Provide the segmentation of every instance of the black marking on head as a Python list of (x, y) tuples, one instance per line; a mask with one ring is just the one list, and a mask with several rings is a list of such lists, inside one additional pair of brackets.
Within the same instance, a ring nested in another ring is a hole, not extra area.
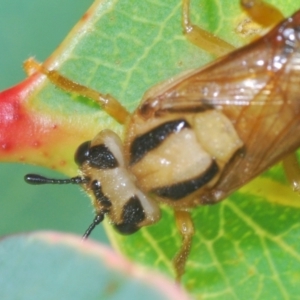
[(219, 168), (215, 161), (213, 159), (213, 161), (208, 169), (204, 173), (197, 177), (196, 178), (185, 181), (172, 185), (154, 189), (152, 192), (161, 197), (170, 199), (171, 200), (176, 201), (181, 199), (185, 197), (199, 189), (209, 182), (218, 173), (219, 169)]
[(170, 121), (165, 123), (136, 138), (132, 143), (130, 149), (130, 166), (136, 163), (140, 160), (150, 151), (154, 149), (160, 145), (165, 139), (173, 133), (179, 132), (185, 128), (190, 128), (189, 123), (183, 119), (178, 119), (180, 120)]
[(108, 147), (103, 144), (99, 145), (97, 145), (90, 148), (89, 159), (90, 166), (100, 169), (112, 169), (118, 167), (118, 163), (112, 152), (110, 151)]
[(106, 210), (107, 209), (109, 209), (111, 206), (112, 205), (110, 199), (103, 194), (101, 184), (98, 180), (94, 180), (91, 184), (91, 188), (96, 199), (101, 205), (105, 208), (105, 211), (104, 210), (102, 211), (106, 212), (108, 212), (108, 210), (107, 211)]
[(138, 197), (134, 196), (129, 199), (129, 201), (124, 205), (123, 210), (122, 218), (123, 222), (123, 223), (114, 225), (115, 227), (120, 233), (125, 234), (131, 234), (139, 230), (139, 228), (138, 224), (144, 220), (146, 216), (143, 208)]
[(75, 162), (76, 162), (78, 166), (82, 166), (85, 162), (89, 163), (92, 167), (100, 169), (110, 169), (118, 167), (118, 162), (111, 151), (110, 151), (108, 147), (103, 144), (97, 145), (91, 147), (91, 141), (86, 141), (79, 146), (75, 154)]
[(82, 166), (84, 162), (86, 162), (89, 158), (90, 141), (87, 141), (83, 143), (78, 147), (76, 152), (74, 158), (75, 161), (78, 166)]

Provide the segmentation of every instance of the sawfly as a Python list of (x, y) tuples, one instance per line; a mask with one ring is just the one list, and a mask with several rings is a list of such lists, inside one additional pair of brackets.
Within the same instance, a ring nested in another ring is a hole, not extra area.
[[(114, 98), (74, 82), (64, 77), (55, 70), (50, 70), (30, 60), (27, 64), (46, 75), (53, 84), (68, 92), (79, 94), (91, 98), (114, 119), (124, 125), (124, 140), (108, 129), (100, 132), (89, 141), (82, 143), (76, 151), (75, 160), (79, 169), (79, 175), (70, 179), (50, 179), (34, 174), (26, 175), (25, 180), (30, 184), (61, 183), (78, 183), (91, 195), (96, 217), (83, 237), (88, 237), (92, 230), (107, 216), (116, 230), (123, 234), (132, 234), (142, 227), (158, 222), (160, 218), (160, 203), (166, 204), (174, 209), (177, 227), (182, 237), (182, 246), (173, 260), (178, 279), (182, 276), (190, 249), (194, 232), (193, 223), (190, 216), (191, 209), (197, 206), (217, 203), (261, 173), (299, 148), (300, 116), (299, 88), (300, 84), (300, 10), (288, 18), (283, 20), (268, 33), (248, 45), (236, 50), (232, 46), (197, 27), (189, 21), (189, 1), (183, 0), (183, 25), (184, 31), (189, 40), (211, 52), (219, 55), (229, 52), (206, 67), (188, 72), (161, 83), (147, 91), (136, 110), (131, 114)], [(270, 23), (283, 17), (273, 7), (260, 3), (259, 10), (275, 11), (275, 15), (270, 13)], [(290, 155), (285, 161), (286, 169), (292, 180), (296, 172), (293, 159)], [(253, 16), (257, 18), (257, 10), (251, 6)], [(264, 21), (269, 18), (259, 18)]]

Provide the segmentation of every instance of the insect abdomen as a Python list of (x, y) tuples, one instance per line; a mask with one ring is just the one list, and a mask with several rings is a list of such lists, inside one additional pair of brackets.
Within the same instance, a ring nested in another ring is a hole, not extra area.
[[(129, 126), (132, 139), (125, 142), (130, 171), (135, 175), (142, 190), (153, 194), (162, 201), (174, 206), (188, 206), (195, 205), (199, 196), (204, 190), (213, 186), (217, 181), (223, 168), (235, 152), (242, 146), (242, 142), (237, 135), (231, 123), (223, 114), (212, 109), (208, 109), (197, 113), (169, 114), (143, 122), (143, 118), (137, 113), (134, 117), (133, 123)], [(219, 136), (223, 137), (220, 142)]]

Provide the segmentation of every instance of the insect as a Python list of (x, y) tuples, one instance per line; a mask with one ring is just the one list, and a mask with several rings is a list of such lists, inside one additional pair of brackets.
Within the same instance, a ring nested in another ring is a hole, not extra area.
[[(78, 148), (74, 157), (80, 171), (80, 175), (70, 179), (50, 179), (34, 174), (25, 175), (25, 180), (30, 184), (60, 183), (73, 183), (80, 184), (91, 194), (96, 217), (84, 235), (85, 239), (107, 215), (115, 228), (122, 234), (132, 234), (144, 226), (151, 225), (160, 219), (159, 203), (165, 203), (174, 209), (177, 227), (183, 238), (182, 246), (173, 260), (178, 279), (182, 276), (191, 245), (194, 230), (189, 210), (196, 206), (217, 203), (272, 165), (297, 149), (300, 143), (296, 136), (299, 131), (300, 123), (298, 118), (300, 111), (298, 88), (300, 81), (300, 11), (289, 18), (284, 20), (266, 35), (252, 43), (231, 53), (202, 69), (193, 71), (156, 86), (146, 93), (138, 108), (131, 114), (115, 99), (109, 95), (105, 95), (67, 79), (54, 70), (48, 70), (42, 66), (34, 67), (45, 74), (56, 85), (67, 91), (87, 96), (97, 102), (105, 111), (122, 124), (126, 124), (124, 142), (113, 132), (109, 130), (100, 131), (91, 141), (84, 142)], [(183, 0), (183, 24), (189, 39), (196, 43), (200, 43), (198, 37), (203, 37), (203, 32), (189, 22), (189, 1)], [(232, 46), (206, 33), (204, 40), (209, 51), (214, 50), (216, 54), (233, 50)], [(287, 170), (290, 175), (295, 170), (289, 158), (286, 162)]]

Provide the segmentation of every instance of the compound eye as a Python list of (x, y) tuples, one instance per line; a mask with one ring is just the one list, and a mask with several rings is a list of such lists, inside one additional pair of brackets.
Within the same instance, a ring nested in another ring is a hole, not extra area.
[(90, 147), (91, 141), (87, 141), (83, 143), (77, 148), (74, 158), (75, 161), (78, 166), (82, 166), (83, 164), (84, 163), (89, 160), (90, 152)]
[(124, 223), (120, 224), (114, 224), (115, 229), (121, 234), (125, 235), (129, 235), (134, 233), (140, 229), (140, 228), (135, 225), (137, 224), (133, 224)]

